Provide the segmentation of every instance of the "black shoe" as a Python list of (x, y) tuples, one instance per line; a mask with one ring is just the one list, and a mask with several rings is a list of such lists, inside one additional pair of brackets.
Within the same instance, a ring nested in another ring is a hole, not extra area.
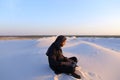
[(71, 73), (71, 77), (72, 76), (78, 79), (81, 79), (81, 76), (75, 73)]
[(54, 71), (56, 75), (61, 74), (61, 72), (55, 71)]

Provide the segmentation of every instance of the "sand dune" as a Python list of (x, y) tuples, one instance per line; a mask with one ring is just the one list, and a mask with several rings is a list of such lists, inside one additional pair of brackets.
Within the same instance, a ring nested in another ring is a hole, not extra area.
[[(53, 71), (49, 68), (48, 64), (47, 57), (45, 54), (47, 50), (47, 49), (50, 45), (55, 39), (57, 37), (50, 37), (48, 38), (41, 38), (37, 40), (12, 40), (3, 41), (5, 40), (0, 41), (0, 65), (1, 63), (0, 70), (0, 80), (54, 80), (55, 75)], [(119, 49), (118, 47), (116, 51), (116, 47), (117, 47), (119, 42), (118, 39), (115, 38), (111, 40), (112, 39), (106, 38), (102, 38), (98, 39), (94, 38), (78, 38), (72, 37), (74, 38), (68, 38), (67, 42), (65, 47), (63, 47), (63, 54), (68, 57), (75, 56), (79, 59), (78, 65), (80, 66), (80, 70), (82, 73), (84, 79), (82, 80), (120, 80), (120, 73), (119, 69), (120, 65), (120, 54)], [(60, 74), (57, 79), (60, 80), (76, 80), (76, 79), (70, 76), (64, 74)], [(108, 40), (109, 42), (109, 43), (107, 42)]]

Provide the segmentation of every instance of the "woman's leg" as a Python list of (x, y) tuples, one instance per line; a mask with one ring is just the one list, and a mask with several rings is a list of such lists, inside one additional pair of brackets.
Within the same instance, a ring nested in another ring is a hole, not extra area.
[(79, 60), (75, 57), (70, 57), (69, 59), (77, 63), (78, 61)]
[(63, 73), (69, 74), (70, 73), (75, 72), (75, 68), (71, 66), (60, 66), (59, 69), (60, 72)]

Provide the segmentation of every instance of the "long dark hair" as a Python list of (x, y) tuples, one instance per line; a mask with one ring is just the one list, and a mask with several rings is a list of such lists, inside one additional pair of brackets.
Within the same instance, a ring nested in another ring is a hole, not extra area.
[(61, 35), (59, 36), (58, 36), (54, 42), (57, 47), (61, 47), (61, 45), (67, 38), (65, 36)]
[(56, 39), (48, 49), (48, 51), (46, 53), (47, 56), (49, 56), (53, 55), (53, 50), (54, 48), (59, 49), (61, 48), (61, 43), (65, 41), (67, 38), (65, 36), (61, 35), (56, 38)]

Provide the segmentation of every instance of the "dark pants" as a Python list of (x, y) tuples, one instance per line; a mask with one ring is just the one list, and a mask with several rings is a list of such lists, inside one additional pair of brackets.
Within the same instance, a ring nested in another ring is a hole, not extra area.
[[(65, 73), (67, 74), (72, 73), (75, 71), (75, 67), (78, 66), (76, 64), (78, 61), (76, 57), (71, 57), (69, 58), (71, 65), (60, 66), (56, 68), (58, 69), (54, 71), (56, 74)], [(75, 66), (74, 67), (74, 65), (75, 65)]]

